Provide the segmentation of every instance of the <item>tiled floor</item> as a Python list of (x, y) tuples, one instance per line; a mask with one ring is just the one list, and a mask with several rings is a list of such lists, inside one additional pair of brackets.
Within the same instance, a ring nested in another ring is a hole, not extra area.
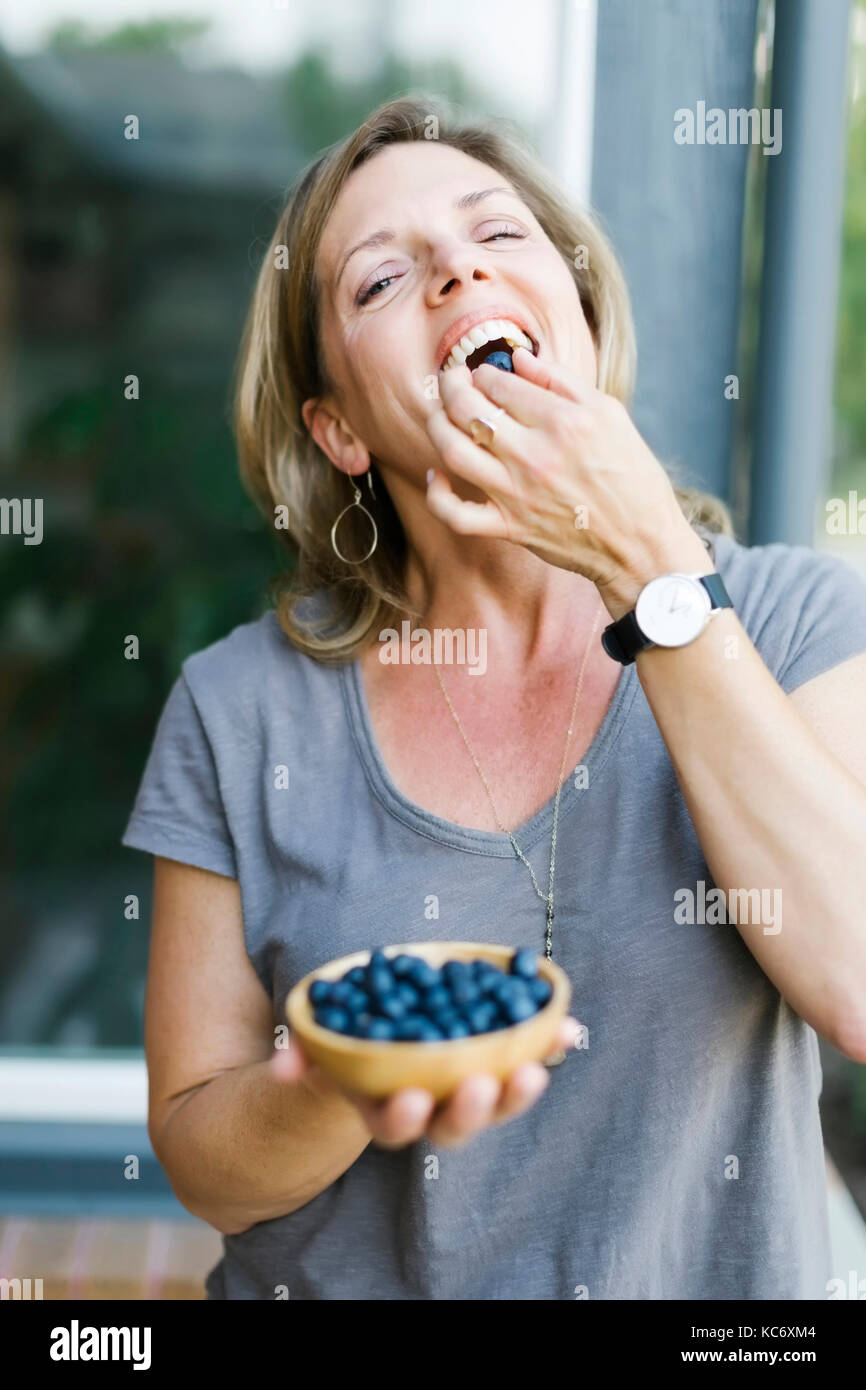
[(203, 1300), (203, 1279), (221, 1256), (221, 1238), (214, 1229), (199, 1221), (118, 1220), (89, 1218), (81, 1221), (39, 1218), (10, 1218), (0, 1221), (0, 1276), (41, 1279), (43, 1299)]

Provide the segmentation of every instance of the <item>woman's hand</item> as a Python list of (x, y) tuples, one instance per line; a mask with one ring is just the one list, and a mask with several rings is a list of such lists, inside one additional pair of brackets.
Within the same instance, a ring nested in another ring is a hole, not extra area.
[[(436, 471), (426, 494), (430, 511), (457, 533), (506, 539), (527, 548), (549, 563), (582, 574), (596, 584), (613, 617), (629, 610), (642, 585), (657, 574), (686, 566), (710, 572), (705, 549), (684, 518), (667, 474), (639, 434), (623, 404), (557, 365), (537, 359), (524, 348), (513, 354), (514, 374), (484, 364), (471, 373), (465, 366), (450, 369), (440, 380), (441, 405), (428, 417), (428, 430), (448, 472)], [(497, 430), (488, 448), (475, 443), (467, 431), (471, 419), (493, 418)], [(458, 494), (452, 482), (470, 484)]]
[[(432, 1094), (422, 1089), (406, 1088), (379, 1102), (347, 1090), (310, 1062), (297, 1040), (292, 1038), (288, 1048), (278, 1050), (270, 1064), (276, 1077), (287, 1082), (302, 1082), (323, 1096), (341, 1094), (356, 1106), (369, 1129), (373, 1141), (381, 1147), (397, 1150), (425, 1137), (442, 1147), (459, 1147), (486, 1127), (501, 1124), (526, 1112), (547, 1088), (551, 1073), (540, 1063), (526, 1063), (516, 1069), (503, 1084), (491, 1075), (476, 1075), (465, 1079), (446, 1100), (437, 1104)], [(578, 1021), (570, 1017), (563, 1020), (557, 1039), (557, 1048), (564, 1050), (574, 1046), (579, 1027)]]

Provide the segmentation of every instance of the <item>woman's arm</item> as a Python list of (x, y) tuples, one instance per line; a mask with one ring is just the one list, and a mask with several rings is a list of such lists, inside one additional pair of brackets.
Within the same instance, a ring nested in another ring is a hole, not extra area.
[[(636, 664), (642, 685), (669, 752), (713, 880), (729, 901), (744, 905), (736, 928), (764, 971), (795, 1010), (845, 1055), (866, 1063), (866, 691), (866, 657), (857, 657), (787, 696), (769, 672), (733, 612), (725, 610), (713, 618), (699, 638), (682, 649), (650, 649), (638, 655)], [(746, 890), (768, 890), (755, 922), (756, 897), (749, 903)]]
[[(649, 649), (636, 657), (639, 676), (677, 773), (703, 852), (717, 887), (745, 904), (749, 890), (768, 890), (782, 906), (781, 930), (772, 923), (736, 922), (748, 947), (792, 1008), (852, 1059), (866, 1063), (866, 740), (864, 661), (850, 661), (848, 672), (828, 673), (795, 703), (774, 680), (733, 611), (722, 610), (690, 646)], [(560, 368), (517, 348), (512, 375), (484, 365), (472, 372), (454, 367), (441, 382), (442, 409), (432, 412), (427, 427), (448, 470), (479, 488), (488, 500), (481, 503), (459, 499), (443, 472), (427, 483), (429, 508), (460, 534), (500, 537), (525, 546), (548, 562), (581, 574), (595, 583), (614, 620), (630, 610), (645, 582), (669, 572), (707, 574), (713, 569), (702, 543), (685, 521), (668, 478), (619, 402)], [(488, 450), (468, 438), (468, 421), (490, 412), (490, 401), (504, 409)]]
[(338, 1178), (364, 1150), (372, 1135), (356, 1106), (312, 1072), (280, 1080), (276, 1072), (272, 1007), (245, 951), (239, 888), (235, 880), (165, 859), (155, 859), (153, 923), (146, 1003), (145, 1036), (149, 1078), (149, 1132), (152, 1146), (182, 1204), (225, 1234), (238, 1234), (256, 1222), (287, 1214), (304, 1205)]
[[(523, 1063), (503, 1082), (489, 1075), (468, 1076), (439, 1106), (427, 1091), (407, 1087), (380, 1103), (347, 1094), (307, 1060), (295, 1042), (287, 1049), (275, 1049), (272, 1007), (245, 950), (239, 886), (234, 879), (157, 857), (145, 1024), (149, 1085), (149, 1136), (181, 1204), (225, 1234), (239, 1234), (255, 1223), (289, 1214), (327, 1188), (348, 1169), (371, 1140), (383, 1148), (401, 1148), (425, 1136), (443, 1147), (459, 1147), (486, 1126), (501, 1124), (524, 1113), (545, 1090), (550, 1075), (540, 1063)], [(575, 1044), (577, 1020), (564, 1019), (556, 1046), (567, 1049)]]

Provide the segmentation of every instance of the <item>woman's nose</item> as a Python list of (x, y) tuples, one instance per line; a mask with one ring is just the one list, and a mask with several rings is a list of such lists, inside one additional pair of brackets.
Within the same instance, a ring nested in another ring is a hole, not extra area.
[(432, 264), (428, 294), (429, 302), (435, 303), (452, 294), (460, 286), (493, 278), (484, 266), (477, 245), (468, 246), (459, 242), (451, 242), (436, 249)]

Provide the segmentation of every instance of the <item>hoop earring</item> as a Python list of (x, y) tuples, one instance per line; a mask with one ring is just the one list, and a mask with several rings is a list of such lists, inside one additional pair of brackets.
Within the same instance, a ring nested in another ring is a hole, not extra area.
[[(330, 535), (333, 550), (341, 561), (346, 564), (355, 565), (363, 563), (370, 558), (376, 549), (378, 541), (378, 530), (373, 516), (361, 501), (361, 490), (353, 483), (354, 500), (340, 512), (332, 526)], [(372, 544), (368, 552), (357, 560), (350, 560), (342, 554), (337, 545), (336, 538), (337, 527), (343, 516), (356, 505), (368, 516), (373, 532)], [(371, 496), (375, 501), (370, 470), (368, 469), (366, 475)]]

